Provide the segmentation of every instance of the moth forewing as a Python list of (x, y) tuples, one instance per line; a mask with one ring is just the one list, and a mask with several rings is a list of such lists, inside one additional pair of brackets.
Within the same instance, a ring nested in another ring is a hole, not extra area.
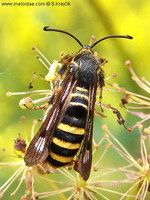
[(38, 164), (36, 163), (42, 162), (46, 159), (49, 153), (49, 146), (51, 142), (53, 135), (53, 133), (57, 125), (60, 118), (64, 112), (64, 106), (63, 106), (66, 102), (67, 96), (68, 98), (68, 94), (71, 91), (74, 84), (74, 78), (73, 76), (69, 74), (70, 75), (66, 76), (61, 86), (61, 90), (55, 93), (54, 101), (53, 105), (48, 114), (41, 127), (37, 133), (32, 140), (26, 152), (24, 160), (25, 160), (26, 165), (30, 166), (33, 165)]
[(82, 180), (87, 180), (89, 177), (91, 169), (92, 161), (92, 144), (93, 128), (93, 124), (94, 110), (96, 97), (97, 83), (95, 85), (91, 86), (89, 96), (89, 107), (87, 120), (86, 122), (85, 135), (80, 152), (79, 157), (78, 157), (74, 167), (76, 171), (78, 171), (81, 176), (84, 179)]

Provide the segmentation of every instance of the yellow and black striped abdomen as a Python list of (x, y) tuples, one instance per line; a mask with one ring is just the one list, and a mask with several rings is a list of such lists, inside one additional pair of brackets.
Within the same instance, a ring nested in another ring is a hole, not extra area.
[(88, 90), (81, 87), (76, 87), (71, 95), (70, 101), (66, 110), (63, 118), (56, 128), (52, 141), (52, 142), (49, 148), (50, 150), (49, 156), (48, 156), (47, 160), (52, 166), (56, 167), (60, 167), (68, 164), (71, 162), (78, 151), (80, 147), (82, 141), (84, 137), (87, 118), (89, 99), (88, 101), (89, 94)]

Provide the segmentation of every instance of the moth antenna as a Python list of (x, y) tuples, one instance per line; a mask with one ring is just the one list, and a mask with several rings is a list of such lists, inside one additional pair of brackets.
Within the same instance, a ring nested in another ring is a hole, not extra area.
[(113, 38), (122, 38), (129, 39), (133, 39), (133, 37), (128, 35), (110, 35), (112, 36), (107, 36), (101, 39), (94, 43), (91, 47), (92, 48), (100, 42), (106, 39)]
[(74, 36), (68, 32), (62, 30), (49, 28), (49, 26), (47, 26), (42, 29), (45, 31), (49, 31), (60, 32), (68, 35), (75, 39), (80, 46), (83, 47), (83, 44)]

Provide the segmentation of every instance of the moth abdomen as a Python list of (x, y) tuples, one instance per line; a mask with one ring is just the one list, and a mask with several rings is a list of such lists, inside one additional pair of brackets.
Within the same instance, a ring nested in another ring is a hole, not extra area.
[(66, 165), (70, 163), (71, 162), (78, 151), (81, 145), (81, 143), (84, 137), (87, 118), (88, 108), (88, 90), (80, 87), (75, 87), (74, 91), (70, 94), (70, 102), (69, 102), (65, 112), (64, 116), (61, 121), (58, 125), (54, 133), (51, 145), (49, 146), (50, 151), (49, 155), (47, 159), (48, 162), (55, 167), (58, 167)]

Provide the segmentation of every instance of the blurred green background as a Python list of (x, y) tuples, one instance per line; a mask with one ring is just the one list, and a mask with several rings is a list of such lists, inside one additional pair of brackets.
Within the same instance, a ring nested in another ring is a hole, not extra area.
[[(137, 93), (144, 94), (142, 90), (137, 87), (135, 83), (131, 80), (131, 76), (128, 70), (124, 65), (125, 60), (131, 60), (133, 66), (135, 71), (139, 77), (145, 76), (148, 80), (150, 76), (149, 70), (150, 34), (150, 0), (143, 1), (139, 0), (98, 0), (72, 0), (70, 6), (45, 6), (2, 6), (0, 3), (0, 147), (11, 149), (13, 144), (13, 139), (17, 138), (19, 133), (24, 136), (24, 126), (20, 120), (21, 115), (26, 115), (25, 129), (29, 135), (33, 120), (42, 117), (43, 111), (36, 111), (22, 110), (18, 105), (19, 100), (25, 96), (18, 96), (6, 97), (6, 91), (19, 92), (28, 90), (28, 85), (32, 77), (33, 72), (44, 75), (48, 72), (35, 57), (36, 53), (31, 50), (32, 46), (37, 46), (50, 61), (60, 59), (59, 53), (63, 51), (66, 53), (74, 53), (78, 51), (80, 47), (73, 39), (66, 35), (51, 32), (44, 32), (43, 27), (48, 25), (54, 28), (65, 30), (73, 34), (84, 44), (88, 44), (91, 35), (95, 35), (97, 39), (110, 35), (119, 34), (127, 34), (133, 36), (134, 40), (118, 39), (110, 39), (102, 42), (93, 49), (98, 52), (99, 57), (105, 58), (109, 61), (103, 68), (105, 72), (105, 77), (109, 76), (114, 72), (119, 75), (115, 80), (119, 85)], [(138, 147), (138, 135), (135, 130), (131, 135), (121, 126), (116, 122), (116, 118), (111, 112), (107, 112), (107, 118), (96, 118), (94, 129), (95, 137), (100, 137), (100, 125), (104, 123), (111, 127), (111, 131), (115, 134), (132, 153), (136, 155)], [(121, 96), (115, 93), (104, 93), (102, 103), (109, 103), (118, 108)], [(132, 126), (138, 118), (127, 115), (125, 111), (120, 109), (123, 116), (126, 120), (126, 126)], [(35, 89), (48, 89), (49, 85), (41, 80), (35, 80), (34, 85)], [(0, 185), (4, 182), (1, 178)], [(133, 142), (135, 146), (133, 150)], [(0, 2), (7, 2), (3, 0)], [(59, 2), (64, 2), (60, 0)]]

